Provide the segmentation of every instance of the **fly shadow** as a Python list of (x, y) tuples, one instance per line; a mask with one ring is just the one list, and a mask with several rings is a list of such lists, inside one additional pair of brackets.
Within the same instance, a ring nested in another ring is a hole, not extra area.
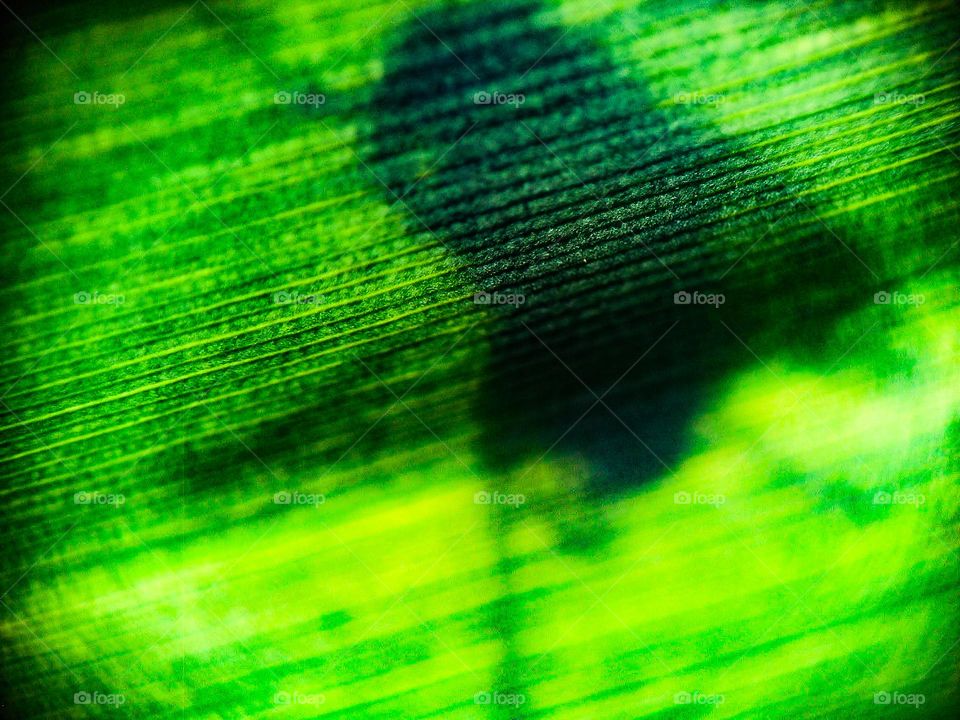
[[(863, 301), (867, 280), (860, 265), (823, 229), (809, 226), (791, 236), (774, 230), (778, 219), (804, 211), (783, 181), (753, 180), (767, 168), (736, 141), (723, 136), (685, 107), (664, 101), (619, 67), (592, 28), (550, 25), (538, 3), (524, 1), (443, 6), (418, 15), (391, 53), (373, 104), (375, 131), (367, 163), (389, 189), (387, 200), (407, 208), (412, 231), (433, 233), (468, 271), (483, 310), (495, 315), (489, 339), (492, 355), (478, 409), (484, 429), (483, 455), (492, 471), (507, 472), (546, 455), (574, 454), (590, 464), (586, 495), (600, 499), (669, 473), (684, 453), (685, 429), (721, 379), (732, 370), (789, 345), (815, 355), (831, 317)], [(731, 219), (731, 208), (752, 205), (754, 212)]]

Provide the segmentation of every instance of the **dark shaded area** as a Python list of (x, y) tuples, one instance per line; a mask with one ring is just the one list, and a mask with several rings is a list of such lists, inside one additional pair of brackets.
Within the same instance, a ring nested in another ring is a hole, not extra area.
[[(682, 457), (684, 431), (714, 382), (735, 367), (789, 343), (817, 348), (831, 325), (826, 319), (869, 296), (862, 266), (820, 228), (808, 229), (791, 244), (769, 229), (782, 217), (803, 212), (782, 183), (750, 180), (764, 166), (731, 140), (719, 136), (685, 107), (657, 109), (659, 101), (616, 65), (589, 29), (544, 25), (535, 2), (510, 2), (467, 7), (450, 6), (421, 14), (395, 49), (372, 110), (377, 125), (368, 162), (410, 212), (411, 231), (431, 230), (469, 267), (477, 291), (524, 297), (523, 305), (490, 304), (487, 311), (500, 314), (492, 338), (492, 362), (479, 406), (486, 429), (484, 449), (490, 468), (499, 473), (549, 452), (584, 455), (594, 468), (587, 493), (601, 497), (642, 479), (660, 476)], [(726, 296), (721, 306), (675, 304), (674, 293), (681, 290)], [(504, 103), (477, 104), (477, 92), (500, 93)], [(769, 235), (769, 242), (760, 244), (730, 270), (751, 244)], [(765, 207), (731, 219), (731, 208)]]
[(67, 27), (83, 27), (97, 23), (117, 22), (145, 16), (151, 13), (181, 8), (185, 11), (189, 6), (180, 0), (139, 0), (135, 2), (112, 2), (101, 0), (94, 3), (87, 0), (58, 0), (39, 3), (28, 0), (4, 0), (5, 9), (0, 6), (0, 16), (5, 16), (0, 23), (0, 32), (5, 39), (14, 39), (22, 34), (27, 42), (36, 42), (19, 20), (31, 26), (36, 24), (48, 35), (52, 30)]

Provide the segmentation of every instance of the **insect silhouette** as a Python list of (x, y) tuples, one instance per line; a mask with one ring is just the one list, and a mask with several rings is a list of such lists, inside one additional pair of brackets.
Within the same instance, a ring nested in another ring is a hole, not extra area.
[[(816, 346), (823, 318), (843, 307), (841, 293), (855, 297), (856, 282), (835, 283), (855, 261), (838, 253), (839, 243), (814, 232), (793, 246), (807, 259), (786, 266), (767, 250), (773, 241), (744, 254), (745, 242), (797, 207), (783, 182), (748, 180), (764, 164), (688, 109), (652, 95), (636, 72), (625, 72), (603, 44), (603, 28), (555, 25), (540, 4), (524, 1), (467, 6), (445, 5), (417, 17), (394, 49), (372, 107), (376, 125), (370, 166), (410, 211), (412, 231), (429, 228), (468, 269), (479, 298), (496, 317), (489, 371), (478, 403), (485, 427), (484, 456), (492, 469), (505, 473), (548, 453), (586, 458), (589, 467), (583, 492), (598, 499), (668, 473), (685, 450), (683, 432), (716, 383), (738, 363), (752, 360), (738, 338), (766, 333), (766, 342)], [(758, 206), (780, 198), (776, 211), (756, 210), (752, 235), (729, 217), (730, 208), (750, 202)], [(791, 293), (809, 310), (788, 327), (768, 310)], [(834, 288), (820, 307), (801, 292), (826, 286)]]

